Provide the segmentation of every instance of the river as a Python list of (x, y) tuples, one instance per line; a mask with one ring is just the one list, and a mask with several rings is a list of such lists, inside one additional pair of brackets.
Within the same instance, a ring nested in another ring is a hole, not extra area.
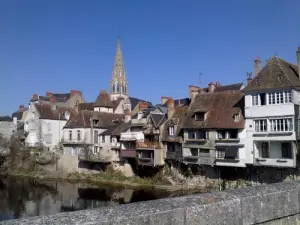
[(125, 188), (118, 188), (105, 185), (101, 187), (97, 186), (79, 183), (70, 183), (66, 181), (37, 181), (26, 179), (8, 177), (8, 178), (0, 177), (0, 221), (27, 217), (48, 215), (57, 213), (109, 206), (113, 206), (133, 202), (151, 200), (181, 195), (184, 193), (176, 193), (176, 194), (165, 191), (160, 191), (152, 189), (148, 190), (136, 190)]

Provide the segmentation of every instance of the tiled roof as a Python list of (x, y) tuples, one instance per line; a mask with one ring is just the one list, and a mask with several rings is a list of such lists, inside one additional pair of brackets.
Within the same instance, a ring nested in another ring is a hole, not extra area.
[(99, 112), (87, 110), (82, 110), (75, 116), (71, 117), (71, 118), (67, 123), (64, 128), (87, 128), (91, 127), (90, 119), (94, 118), (99, 120), (99, 122), (97, 126), (99, 128), (107, 128), (111, 126), (115, 125), (113, 121), (116, 120), (122, 121), (124, 119), (124, 115), (122, 114), (118, 114), (103, 112)]
[(219, 92), (233, 90), (241, 90), (242, 86), (243, 88), (243, 83), (238, 83), (234, 84), (227, 85), (221, 86), (219, 86), (215, 88), (214, 92)]
[(300, 88), (299, 74), (297, 70), (297, 66), (293, 65), (278, 57), (272, 57), (266, 64), (262, 70), (258, 74), (242, 91), (255, 91), (271, 89), (282, 88)]
[[(181, 136), (180, 138), (179, 133), (185, 118), (189, 107), (187, 106), (176, 106), (175, 109), (175, 111), (171, 118), (165, 123), (164, 129), (162, 133), (162, 141), (175, 142), (180, 142), (181, 140)], [(174, 126), (174, 129), (175, 129), (176, 126), (176, 130), (173, 131), (175, 135), (171, 137), (170, 135), (169, 137), (169, 128), (170, 126)]]
[(57, 106), (56, 105), (36, 103), (35, 106), (39, 114), (39, 118), (41, 119), (58, 120), (66, 120), (65, 117), (65, 112), (67, 112), (71, 113), (71, 118), (75, 113), (75, 111), (70, 108)]
[(106, 91), (105, 90), (101, 90), (94, 104), (94, 107), (101, 107), (114, 108), (114, 106), (110, 99), (110, 97)]
[[(223, 92), (203, 93), (197, 95), (194, 101), (191, 105), (189, 109), (182, 128), (200, 129), (203, 128), (222, 128), (235, 129), (244, 127), (244, 119), (243, 115), (244, 101), (243, 96), (245, 95), (240, 91), (227, 91)], [(196, 111), (201, 111), (206, 112), (205, 121), (199, 121), (195, 120), (194, 116)], [(240, 113), (240, 120), (237, 122), (234, 121), (234, 115)]]
[(149, 106), (152, 106), (152, 103), (151, 102), (136, 98), (132, 97), (129, 97), (129, 98), (131, 105), (131, 110), (134, 110), (136, 106), (137, 106), (139, 102), (147, 102)]
[(85, 110), (93, 110), (94, 108), (93, 109), (94, 102), (90, 102), (88, 103), (79, 103), (78, 106), (78, 111)]
[(130, 128), (130, 123), (121, 122), (120, 124), (109, 127), (106, 131), (102, 132), (101, 135), (109, 135), (118, 136), (123, 132), (124, 132), (128, 129)]

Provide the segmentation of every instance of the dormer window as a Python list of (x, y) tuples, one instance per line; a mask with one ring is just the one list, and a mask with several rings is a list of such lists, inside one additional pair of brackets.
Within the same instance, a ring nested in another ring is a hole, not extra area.
[(196, 112), (194, 116), (196, 121), (204, 121), (205, 119), (205, 112)]
[(239, 122), (240, 118), (240, 114), (234, 114), (234, 122)]
[(138, 120), (142, 119), (143, 115), (143, 113), (142, 112), (138, 112), (138, 119), (137, 117)]
[(93, 126), (98, 126), (99, 122), (99, 120), (93, 120)]
[(169, 129), (169, 135), (172, 136), (174, 135), (174, 126), (170, 126)]

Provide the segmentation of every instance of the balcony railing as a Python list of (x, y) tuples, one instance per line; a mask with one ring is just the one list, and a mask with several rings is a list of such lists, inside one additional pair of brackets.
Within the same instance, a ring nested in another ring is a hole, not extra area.
[(296, 167), (296, 159), (292, 159), (278, 158), (255, 158), (255, 160), (254, 165), (258, 166), (262, 166), (279, 167), (289, 167), (291, 168)]
[(182, 156), (180, 152), (174, 152), (176, 151), (172, 152), (168, 151), (166, 153), (166, 158), (168, 159), (172, 159), (181, 160), (182, 158)]
[(144, 140), (144, 134), (140, 132), (127, 132), (125, 133), (121, 133), (121, 137), (120, 140), (125, 141), (129, 141)]
[(142, 142), (138, 141), (136, 144), (137, 149), (160, 149), (161, 147), (160, 143), (158, 142), (152, 142), (146, 141), (148, 142)]
[(120, 152), (120, 157), (125, 158), (136, 158), (137, 156), (137, 154), (136, 149), (121, 149)]
[(110, 154), (101, 152), (94, 154), (91, 152), (87, 153), (89, 154), (84, 153), (80, 153), (78, 156), (78, 158), (80, 161), (84, 161), (101, 162), (111, 162), (112, 160), (112, 155)]

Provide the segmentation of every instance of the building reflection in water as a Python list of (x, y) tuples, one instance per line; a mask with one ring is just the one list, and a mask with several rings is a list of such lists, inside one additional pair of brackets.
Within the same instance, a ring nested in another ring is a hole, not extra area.
[(74, 184), (62, 181), (56, 182), (51, 182), (47, 181), (39, 182), (32, 180), (16, 178), (0, 178), (0, 221), (18, 218), (36, 216), (40, 216), (64, 212), (118, 205), (133, 202), (151, 200), (162, 198), (169, 197), (169, 193), (165, 192), (159, 192), (152, 189), (148, 191), (144, 190), (138, 190), (115, 188), (107, 186), (102, 187), (85, 184)]

